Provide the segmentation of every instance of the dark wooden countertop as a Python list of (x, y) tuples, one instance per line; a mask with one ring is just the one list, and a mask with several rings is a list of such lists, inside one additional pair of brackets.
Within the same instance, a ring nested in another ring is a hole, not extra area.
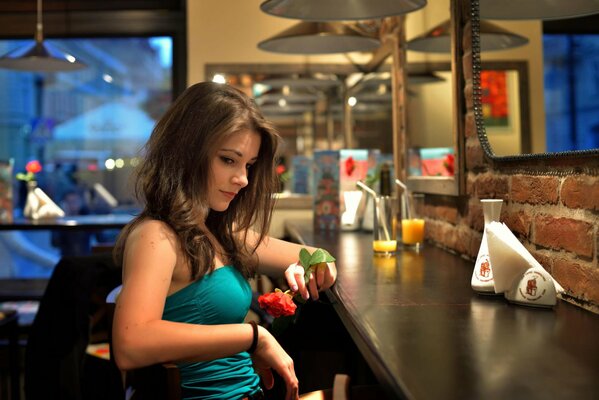
[(374, 257), (371, 245), (372, 233), (313, 233), (310, 222), (289, 221), (286, 225), (287, 233), (301, 243), (326, 248), (337, 258), (338, 281), (327, 293), (341, 319), (380, 382), (393, 398), (426, 399), (599, 399), (599, 316), (562, 301), (553, 309), (542, 309), (509, 304), (502, 296), (483, 296), (475, 294), (470, 286), (473, 263), (431, 245), (426, 245), (420, 253), (404, 251), (389, 259)]

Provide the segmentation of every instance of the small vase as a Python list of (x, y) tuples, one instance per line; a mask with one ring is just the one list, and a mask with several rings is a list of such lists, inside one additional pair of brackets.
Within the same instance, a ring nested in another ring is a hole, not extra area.
[(495, 294), (493, 274), (493, 269), (489, 257), (489, 253), (487, 241), (486, 229), (487, 225), (494, 221), (499, 221), (503, 200), (499, 199), (480, 199), (483, 207), (484, 221), (483, 235), (477, 258), (475, 264), (471, 280), (471, 286), (474, 291), (483, 294)]
[(24, 217), (35, 220), (40, 219), (49, 218), (64, 217), (64, 213), (41, 189), (37, 187), (37, 181), (27, 181), (27, 195), (23, 213)]

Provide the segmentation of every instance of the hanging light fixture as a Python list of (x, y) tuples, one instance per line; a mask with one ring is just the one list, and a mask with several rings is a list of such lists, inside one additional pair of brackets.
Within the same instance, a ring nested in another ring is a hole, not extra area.
[(350, 1), (344, 0), (267, 0), (260, 5), (261, 10), (268, 14), (275, 16), (294, 19), (298, 19), (306, 21), (331, 21), (376, 19), (390, 16), (406, 14), (424, 7), (428, 2), (425, 0), (354, 0)]
[(346, 24), (335, 22), (300, 22), (272, 37), (258, 43), (258, 48), (267, 51), (279, 53), (294, 54), (322, 54), (343, 53), (357, 51), (372, 51), (380, 46), (380, 42), (377, 38), (366, 35)]
[(318, 99), (318, 95), (315, 93), (310, 93), (302, 91), (295, 91), (285, 90), (285, 88), (273, 88), (261, 94), (255, 98), (256, 103), (261, 106), (263, 105), (275, 103), (280, 104), (281, 101), (291, 104), (296, 104), (315, 103)]
[(599, 1), (595, 0), (493, 0), (479, 0), (481, 18), (509, 20), (516, 20), (539, 19), (543, 20), (562, 19), (580, 17), (599, 13)]
[(77, 60), (74, 56), (61, 51), (54, 46), (44, 41), (43, 33), (42, 12), (42, 0), (37, 0), (37, 19), (34, 43), (25, 46), (14, 50), (0, 57), (0, 68), (19, 70), (23, 71), (46, 72), (71, 71), (81, 69), (86, 67), (86, 65)]
[(312, 89), (319, 90), (325, 90), (342, 84), (338, 77), (332, 74), (314, 74), (312, 75), (302, 75), (280, 76), (274, 76), (268, 77), (260, 81), (259, 84), (273, 88), (278, 88), (303, 89), (308, 90)]
[[(480, 35), (481, 51), (489, 51), (502, 50), (521, 46), (529, 43), (527, 38), (509, 31), (490, 22), (480, 20)], [(407, 49), (415, 51), (435, 53), (450, 53), (450, 47), (451, 36), (450, 27), (450, 21), (447, 20), (423, 34), (412, 39), (407, 42)]]

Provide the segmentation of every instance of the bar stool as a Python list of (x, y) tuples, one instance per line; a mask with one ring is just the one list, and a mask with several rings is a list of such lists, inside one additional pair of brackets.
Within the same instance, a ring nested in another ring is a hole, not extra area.
[(20, 377), (18, 355), (18, 314), (16, 311), (11, 310), (0, 312), (0, 337), (8, 337), (8, 361), (9, 365), (10, 387), (11, 399), (16, 400), (20, 399)]

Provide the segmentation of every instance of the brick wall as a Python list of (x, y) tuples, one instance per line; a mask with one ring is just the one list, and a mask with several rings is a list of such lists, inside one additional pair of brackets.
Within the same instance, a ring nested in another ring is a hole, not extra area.
[[(466, 152), (465, 157), (467, 176), (467, 197), (454, 197), (427, 195), (423, 212), (427, 221), (427, 238), (440, 246), (473, 260), (477, 255), (482, 237), (483, 223), (482, 207), (479, 200), (485, 198), (504, 199), (501, 218), (531, 253), (566, 290), (565, 299), (599, 314), (599, 156), (573, 157), (503, 162), (487, 158), (477, 136), (472, 104), (472, 77), (470, 45), (470, 23), (466, 18), (464, 43), (465, 51), (463, 65), (466, 81), (465, 145)], [(540, 172), (531, 173), (531, 168)]]

